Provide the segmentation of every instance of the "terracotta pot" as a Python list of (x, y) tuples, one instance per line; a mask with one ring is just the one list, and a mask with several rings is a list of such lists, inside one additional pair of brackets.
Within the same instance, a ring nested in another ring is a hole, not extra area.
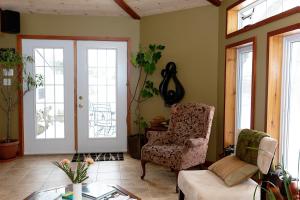
[(295, 181), (293, 181), (289, 186), (290, 191), (294, 200), (299, 200), (299, 193), (297, 187), (297, 182)]
[(10, 142), (6, 143), (5, 144), (2, 140), (0, 143), (0, 160), (6, 160), (15, 158), (17, 155), (18, 148), (19, 142), (18, 140), (11, 140)]

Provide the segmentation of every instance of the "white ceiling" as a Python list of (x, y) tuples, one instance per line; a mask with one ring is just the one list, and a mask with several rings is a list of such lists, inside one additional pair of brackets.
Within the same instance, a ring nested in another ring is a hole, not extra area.
[[(39, 13), (50, 14), (73, 15), (80, 15), (103, 16), (129, 16), (112, 0), (0, 0), (0, 9), (9, 9), (21, 12), (22, 13)], [(125, 0), (127, 4), (141, 16), (145, 16), (163, 13), (197, 7), (198, 7), (210, 4), (205, 0)]]

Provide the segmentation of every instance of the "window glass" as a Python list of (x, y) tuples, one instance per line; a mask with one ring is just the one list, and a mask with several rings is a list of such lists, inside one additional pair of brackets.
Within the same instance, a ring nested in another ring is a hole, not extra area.
[(237, 109), (236, 116), (236, 127), (237, 131), (241, 129), (250, 128), (251, 128), (251, 117), (252, 83), (252, 64), (253, 56), (252, 45), (248, 46), (237, 49), (238, 56), (237, 57), (237, 93), (236, 98), (237, 106), (236, 104)]
[(252, 23), (255, 23), (260, 21), (264, 19), (265, 17), (266, 19), (266, 15), (267, 5), (266, 1), (265, 1), (261, 3), (256, 6), (254, 10), (255, 12), (253, 14), (252, 19)]
[(299, 142), (300, 140), (300, 135), (298, 129), (299, 125), (300, 111), (300, 67), (300, 35), (295, 36), (287, 37), (285, 41), (284, 55), (284, 59), (282, 85), (282, 92), (281, 115), (281, 153), (287, 169), (294, 177), (297, 176), (298, 158), (298, 154), (300, 150)]
[(267, 16), (269, 17), (280, 13), (281, 11), (282, 13), (283, 7), (283, 0), (268, 0), (267, 3), (267, 10), (268, 14)]
[(300, 6), (300, 0), (283, 0), (283, 10), (288, 10), (297, 6)]
[(241, 9), (238, 14), (238, 19), (239, 29), (244, 28), (245, 26), (253, 24), (263, 20), (269, 17), (273, 16), (290, 9), (300, 5), (300, 0), (257, 0), (251, 4)]
[(111, 138), (116, 137), (116, 78), (117, 62), (116, 64), (117, 53), (116, 49), (89, 49), (88, 52), (89, 88), (89, 138)]
[(38, 87), (35, 91), (36, 100), (35, 104), (36, 120), (36, 139), (48, 139), (63, 138), (65, 137), (64, 122), (64, 82), (63, 49), (59, 48), (38, 48), (34, 49), (35, 63), (35, 74), (42, 75), (44, 80), (44, 84), (42, 87)]

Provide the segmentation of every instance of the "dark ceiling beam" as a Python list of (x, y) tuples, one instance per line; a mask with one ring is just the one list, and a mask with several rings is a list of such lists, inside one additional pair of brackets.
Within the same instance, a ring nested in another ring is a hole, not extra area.
[(206, 0), (209, 2), (214, 5), (218, 7), (221, 5), (221, 1), (219, 0)]
[(141, 18), (127, 3), (123, 0), (114, 0), (124, 11), (134, 19), (140, 20)]

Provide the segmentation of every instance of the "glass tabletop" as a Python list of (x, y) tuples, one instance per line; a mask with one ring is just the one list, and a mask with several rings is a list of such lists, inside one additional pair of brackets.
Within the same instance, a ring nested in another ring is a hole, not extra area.
[[(85, 200), (97, 199), (98, 200), (106, 200), (113, 199), (117, 197), (121, 197), (124, 196), (124, 200), (125, 199), (132, 200), (142, 200), (118, 185), (107, 185), (96, 182), (95, 183), (83, 184), (82, 187), (82, 191), (83, 195), (82, 199)], [(63, 200), (62, 195), (66, 193), (71, 192), (73, 188), (72, 185), (67, 185), (40, 191), (32, 193), (31, 195), (24, 199), (27, 200)]]

